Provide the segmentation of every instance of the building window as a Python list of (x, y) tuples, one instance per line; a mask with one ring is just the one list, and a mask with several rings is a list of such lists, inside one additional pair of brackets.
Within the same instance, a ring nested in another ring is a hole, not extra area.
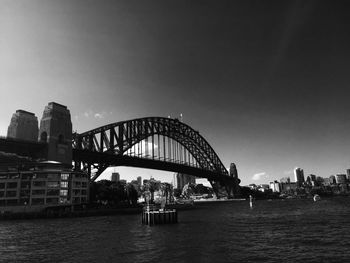
[(19, 174), (15, 173), (17, 174), (10, 174), (9, 177), (11, 179), (19, 179), (20, 175), (19, 177)]
[(76, 190), (73, 190), (74, 195), (80, 195), (80, 190), (74, 189)]
[(0, 198), (5, 196), (5, 192), (4, 191), (0, 191)]
[(62, 173), (61, 176), (61, 180), (68, 180), (69, 176), (69, 174), (67, 173)]
[(21, 198), (19, 201), (20, 204), (23, 205), (28, 205), (29, 203), (29, 198)]
[(67, 203), (68, 202), (67, 197), (60, 197), (59, 202), (62, 203)]
[(68, 190), (60, 190), (60, 195), (63, 196), (67, 196), (68, 194)]
[(47, 196), (58, 196), (60, 193), (60, 191), (55, 189), (48, 189), (47, 192)]
[(45, 195), (45, 190), (41, 189), (37, 190), (32, 190), (32, 195)]
[(47, 182), (47, 187), (50, 188), (59, 188), (60, 186), (60, 185), (59, 181), (51, 181)]
[(29, 196), (30, 194), (30, 190), (22, 190), (20, 191), (20, 195), (21, 197), (25, 196)]
[(68, 182), (66, 181), (61, 181), (61, 188), (68, 188)]
[(21, 184), (21, 188), (29, 189), (30, 187), (30, 181), (22, 181)]
[(17, 191), (6, 191), (6, 197), (16, 197), (17, 195)]
[(32, 198), (32, 205), (43, 205), (45, 202), (44, 198)]
[(38, 187), (45, 187), (46, 183), (45, 181), (33, 181), (33, 186)]
[(47, 174), (43, 173), (44, 174), (36, 174), (36, 179), (46, 179), (47, 178)]
[(31, 178), (31, 174), (22, 174), (21, 176), (22, 180), (27, 180)]
[(46, 201), (47, 204), (58, 204), (59, 200), (58, 198), (47, 198)]
[(83, 188), (87, 188), (87, 182), (82, 182), (82, 186)]
[(0, 183), (0, 189), (4, 189), (5, 187), (5, 183)]
[(52, 173), (54, 174), (48, 174), (47, 177), (48, 180), (54, 180), (52, 181), (56, 180), (59, 180), (60, 178), (60, 174), (56, 174)]
[(17, 188), (17, 184), (18, 186), (17, 182), (8, 182), (7, 184), (7, 188)]

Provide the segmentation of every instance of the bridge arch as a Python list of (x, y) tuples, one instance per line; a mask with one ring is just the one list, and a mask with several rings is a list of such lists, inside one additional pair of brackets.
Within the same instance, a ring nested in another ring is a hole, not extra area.
[[(83, 162), (85, 169), (97, 168), (97, 172), (91, 177), (94, 181), (105, 169), (111, 165), (125, 165), (179, 172), (185, 172), (201, 177), (216, 180), (221, 176), (228, 177), (228, 172), (213, 149), (200, 133), (188, 125), (176, 119), (160, 117), (148, 117), (118, 122), (107, 125), (73, 136), (73, 159), (75, 163), (81, 166)], [(144, 141), (148, 142), (148, 138), (151, 142), (151, 153), (147, 156), (140, 150), (135, 151), (136, 146)], [(190, 162), (188, 157), (192, 156), (195, 162)], [(162, 146), (162, 150), (158, 149)]]

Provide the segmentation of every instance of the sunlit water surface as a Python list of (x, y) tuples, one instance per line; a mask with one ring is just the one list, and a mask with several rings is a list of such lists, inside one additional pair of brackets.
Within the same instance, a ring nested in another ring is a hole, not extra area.
[(121, 215), (96, 217), (32, 220), (0, 221), (0, 262), (192, 262), (350, 262), (350, 198), (333, 198), (314, 202), (310, 200), (291, 200), (257, 201), (251, 210), (247, 201), (239, 201), (220, 203), (200, 204), (195, 210), (179, 211), (179, 223), (172, 225), (145, 226), (141, 224), (141, 215)]

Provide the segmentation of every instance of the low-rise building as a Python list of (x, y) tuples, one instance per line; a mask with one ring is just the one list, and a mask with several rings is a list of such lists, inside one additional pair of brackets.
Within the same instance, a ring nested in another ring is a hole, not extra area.
[(35, 165), (35, 168), (27, 170), (21, 170), (10, 168), (6, 171), (0, 171), (0, 211), (21, 212), (41, 211), (47, 207), (56, 206), (67, 206), (86, 204), (88, 201), (89, 179), (87, 174), (82, 172), (63, 169), (60, 163), (43, 163)]
[(339, 184), (346, 184), (347, 180), (346, 179), (346, 174), (337, 174), (335, 177), (336, 183)]
[(280, 185), (281, 184), (277, 181), (273, 181), (275, 182), (270, 182), (270, 188), (272, 191), (273, 192), (281, 192)]

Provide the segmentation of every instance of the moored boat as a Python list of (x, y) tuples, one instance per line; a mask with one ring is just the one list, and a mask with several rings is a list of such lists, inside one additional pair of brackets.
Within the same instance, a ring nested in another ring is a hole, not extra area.
[(317, 194), (316, 193), (313, 197), (313, 199), (316, 203), (316, 201), (320, 201), (321, 199), (321, 197)]

